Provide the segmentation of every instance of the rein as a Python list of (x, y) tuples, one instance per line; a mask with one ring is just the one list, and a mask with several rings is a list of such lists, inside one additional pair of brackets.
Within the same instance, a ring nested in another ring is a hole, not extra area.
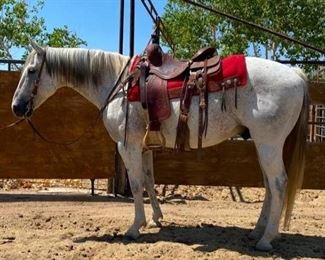
[(3, 130), (13, 127), (17, 125), (18, 125), (26, 119), (24, 118), (20, 118), (22, 119), (19, 119), (14, 122), (9, 124), (2, 127), (0, 127), (0, 131)]

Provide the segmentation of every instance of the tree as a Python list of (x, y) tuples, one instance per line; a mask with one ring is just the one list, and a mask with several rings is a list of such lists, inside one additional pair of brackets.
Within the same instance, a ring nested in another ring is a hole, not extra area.
[[(228, 55), (234, 53), (242, 52), (251, 55), (273, 59), (283, 58), (290, 59), (315, 59), (325, 57), (314, 51), (309, 50), (302, 47), (248, 26), (213, 14), (193, 6), (180, 0), (169, 0), (165, 8), (165, 12), (162, 19), (171, 37), (176, 44), (176, 56), (184, 58), (188, 58), (199, 48), (205, 45), (209, 45), (216, 46), (222, 55)], [(325, 49), (325, 1), (313, 0), (277, 0), (273, 1), (257, 0), (247, 0), (243, 1), (229, 0), (202, 0), (199, 2), (211, 7), (239, 17), (293, 37), (304, 41), (321, 48)]]
[(76, 47), (87, 44), (86, 42), (78, 37), (75, 33), (70, 32), (67, 26), (60, 28), (56, 28), (51, 32), (47, 32), (44, 18), (38, 16), (39, 9), (42, 9), (44, 3), (43, 0), (38, 0), (36, 4), (31, 7), (26, 0), (0, 0), (0, 58), (6, 58), (11, 59), (13, 58), (12, 51), (17, 48), (21, 48), (25, 50), (25, 56), (29, 48), (29, 39), (31, 38), (44, 45), (48, 45), (58, 47)]

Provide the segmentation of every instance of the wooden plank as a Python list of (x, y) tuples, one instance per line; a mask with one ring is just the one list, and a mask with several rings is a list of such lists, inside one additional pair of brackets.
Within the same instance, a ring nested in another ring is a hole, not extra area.
[[(198, 159), (196, 151), (181, 153), (177, 153), (169, 151), (155, 154), (155, 179), (157, 184), (177, 184), (223, 186), (261, 187), (263, 186), (262, 174), (259, 165), (253, 141), (226, 141), (217, 146), (204, 149), (205, 154), (201, 160)], [(305, 176), (303, 187), (305, 189), (325, 189), (325, 144), (315, 143), (308, 143)]]
[[(98, 122), (95, 128), (88, 133), (76, 144), (69, 146), (65, 146), (51, 145), (39, 139), (39, 137), (35, 136), (29, 126), (25, 123), (10, 129), (7, 129), (0, 132), (0, 178), (107, 178), (114, 175), (114, 159), (115, 145), (110, 139), (102, 123)], [(33, 116), (33, 120), (40, 131), (44, 133), (49, 139), (58, 141), (73, 139), (81, 134), (97, 116), (97, 109), (77, 93), (69, 89), (61, 89), (56, 95), (52, 97), (39, 108)], [(15, 121), (10, 108), (11, 99), (19, 79), (19, 73), (11, 72), (0, 72), (0, 125), (5, 125)]]
[(304, 189), (325, 189), (325, 143), (308, 143), (307, 150), (306, 161), (305, 176), (303, 186)]
[(310, 83), (309, 94), (310, 92), (311, 102), (313, 104), (325, 104), (325, 82), (323, 81), (318, 82), (316, 81), (311, 81)]
[(195, 151), (180, 153), (169, 152), (157, 153), (155, 156), (155, 177), (156, 183), (163, 184), (180, 184), (203, 185), (208, 185), (243, 186), (263, 186), (263, 181), (259, 166), (257, 162), (255, 148), (252, 142), (236, 141), (228, 141), (216, 146), (204, 149), (204, 155), (200, 161), (197, 157), (197, 152)]

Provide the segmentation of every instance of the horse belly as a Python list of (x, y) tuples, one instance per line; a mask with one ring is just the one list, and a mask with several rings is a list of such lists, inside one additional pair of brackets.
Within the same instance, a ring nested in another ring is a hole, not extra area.
[[(221, 104), (220, 102), (221, 98), (219, 93), (215, 94), (210, 94), (209, 97), (208, 126), (208, 128), (206, 136), (203, 136), (202, 145), (204, 147), (212, 146), (217, 144), (241, 132), (242, 128), (233, 118), (231, 113), (227, 111), (221, 111)], [(166, 147), (170, 148), (174, 148), (176, 136), (176, 129), (177, 127), (180, 108), (179, 100), (171, 100), (171, 116), (166, 120), (162, 122), (161, 128), (162, 132), (166, 139)], [(188, 121), (188, 125), (190, 132), (190, 138), (189, 142), (192, 149), (196, 149), (198, 146), (198, 134), (199, 102), (199, 98), (195, 96), (192, 99)]]

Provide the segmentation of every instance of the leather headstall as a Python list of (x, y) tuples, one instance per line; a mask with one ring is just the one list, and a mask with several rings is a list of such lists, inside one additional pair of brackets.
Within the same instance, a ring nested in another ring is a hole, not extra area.
[(44, 53), (42, 55), (42, 60), (40, 68), (37, 74), (37, 76), (34, 82), (34, 84), (31, 97), (29, 102), (30, 104), (30, 108), (32, 111), (33, 107), (34, 99), (37, 94), (39, 86), (41, 76), (44, 66), (46, 59), (46, 50), (44, 50)]

